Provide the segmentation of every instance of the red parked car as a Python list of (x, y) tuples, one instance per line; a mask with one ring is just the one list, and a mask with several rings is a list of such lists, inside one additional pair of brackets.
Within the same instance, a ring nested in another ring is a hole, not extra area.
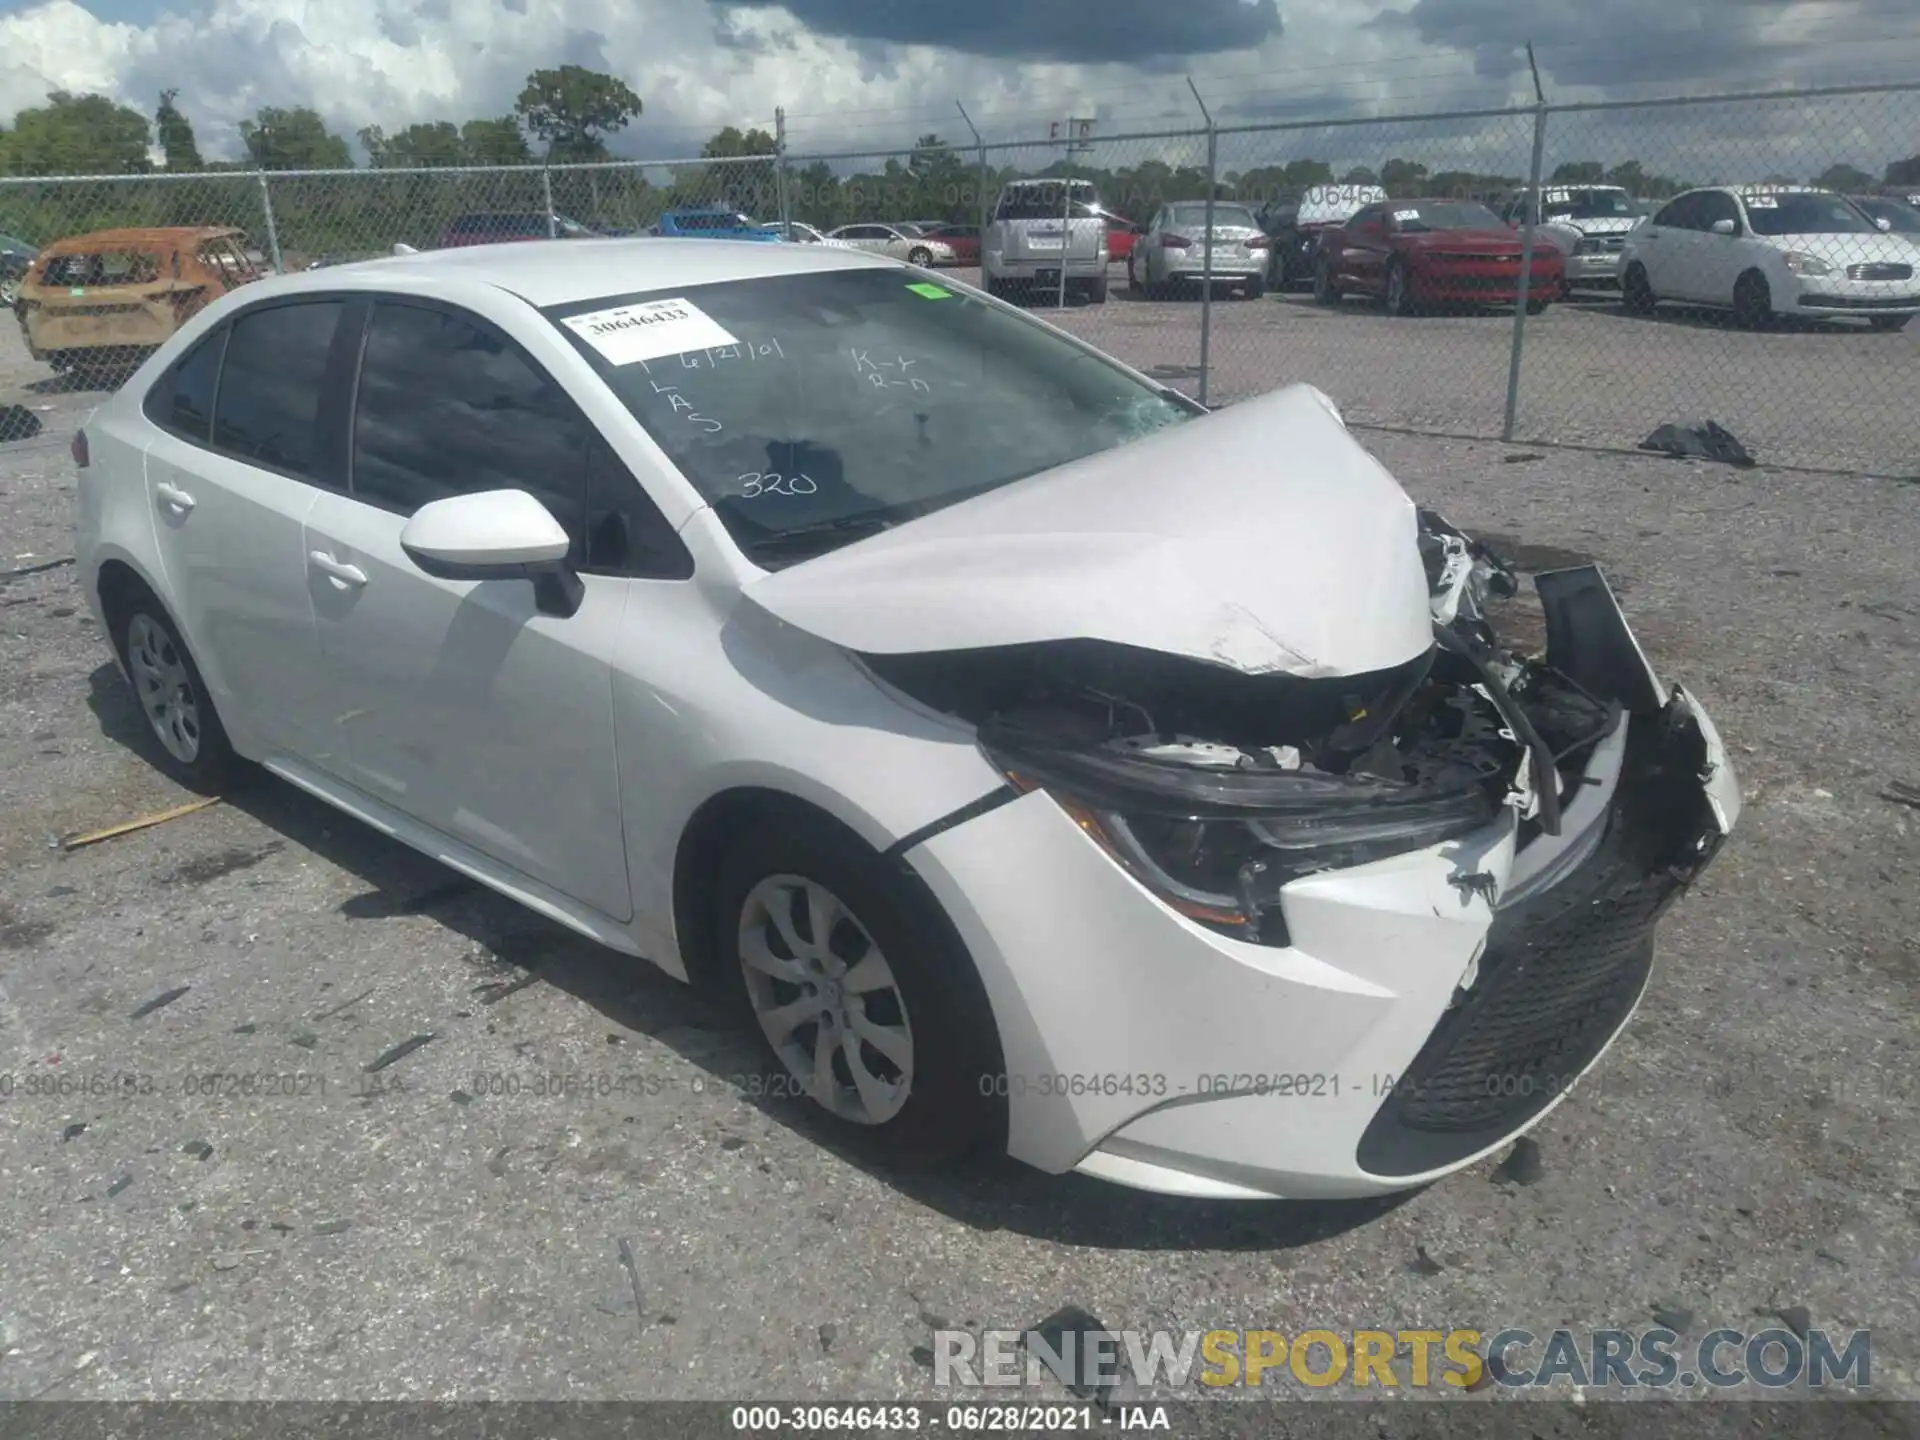
[[(1342, 226), (1324, 233), (1314, 272), (1314, 296), (1323, 303), (1335, 303), (1347, 293), (1378, 297), (1391, 315), (1408, 314), (1425, 307), (1455, 304), (1514, 304), (1517, 300), (1523, 250), (1522, 235), (1478, 202), (1438, 200), (1391, 200), (1365, 206)], [(1539, 313), (1560, 292), (1564, 269), (1563, 253), (1543, 235), (1536, 235), (1528, 303), (1529, 313)]]
[(943, 224), (921, 225), (921, 233), (928, 238), (942, 241), (952, 249), (959, 265), (966, 266), (978, 265), (980, 257), (980, 226), (971, 224)]

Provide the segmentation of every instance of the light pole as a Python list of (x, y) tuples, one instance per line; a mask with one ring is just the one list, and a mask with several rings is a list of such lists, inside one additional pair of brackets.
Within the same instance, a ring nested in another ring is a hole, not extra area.
[[(1071, 118), (1063, 122), (1053, 122), (1051, 139), (1064, 145), (1067, 174), (1063, 177), (1062, 230), (1062, 251), (1058, 282), (1057, 307), (1062, 310), (1066, 309), (1067, 269), (1072, 247), (1072, 161), (1075, 154), (1090, 151), (1094, 120), (1090, 118)], [(1095, 258), (1098, 259), (1098, 236), (1096, 236)]]

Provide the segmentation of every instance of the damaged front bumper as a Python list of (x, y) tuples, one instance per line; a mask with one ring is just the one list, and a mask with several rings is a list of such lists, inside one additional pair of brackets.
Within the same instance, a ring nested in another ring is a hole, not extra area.
[[(1739, 817), (1739, 787), (1713, 724), (1688, 693), (1657, 678), (1598, 571), (1587, 567), (1536, 577), (1547, 621), (1546, 666), (1613, 710), (1617, 722), (1574, 763), (1531, 748), (1511, 806), (1480, 830), (1430, 847), (1292, 880), (1280, 892), (1285, 941), (1250, 944), (1179, 914), (1148, 891), (1047, 794), (1036, 791), (926, 842), (908, 857), (953, 917), (981, 970), (1002, 1036), (1011, 1154), (1052, 1173), (1072, 1169), (1147, 1190), (1221, 1198), (1353, 1196), (1414, 1187), (1469, 1164), (1525, 1130), (1571, 1092), (1631, 1016), (1650, 977), (1656, 920), (1711, 860)], [(1503, 573), (1454, 531), (1451, 558), (1436, 567), (1436, 617), (1444, 632), (1472, 635), (1488, 585)]]

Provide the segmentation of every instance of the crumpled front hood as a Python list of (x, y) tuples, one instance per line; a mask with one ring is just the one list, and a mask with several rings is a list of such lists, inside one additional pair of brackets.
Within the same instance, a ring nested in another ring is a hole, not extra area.
[(1287, 673), (1312, 678), (1371, 672), (1404, 663), (1433, 644), (1428, 582), (1419, 551), (1415, 507), (1400, 486), (1350, 435), (1319, 391), (1297, 384), (977, 497), (746, 584), (743, 594), (777, 618), (847, 649), (881, 655), (961, 650), (1079, 638), (1099, 640), (1182, 656), (1251, 674)]

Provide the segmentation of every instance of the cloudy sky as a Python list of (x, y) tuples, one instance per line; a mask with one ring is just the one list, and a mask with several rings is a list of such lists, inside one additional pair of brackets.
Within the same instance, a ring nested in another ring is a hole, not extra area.
[[(692, 153), (719, 124), (771, 124), (776, 105), (786, 107), (794, 149), (841, 151), (896, 145), (927, 129), (964, 140), (959, 99), (991, 140), (1037, 135), (1060, 114), (1093, 114), (1107, 133), (1190, 125), (1197, 116), (1184, 77), (1192, 74), (1222, 123), (1419, 112), (1530, 100), (1522, 43), (1533, 40), (1550, 95), (1575, 101), (1900, 79), (1920, 74), (1920, 11), (1898, 0), (1364, 0), (574, 0), (0, 0), (0, 124), (53, 88), (104, 92), (151, 113), (159, 90), (175, 86), (209, 153), (236, 153), (235, 122), (263, 105), (312, 104), (348, 136), (362, 126), (505, 113), (529, 68), (571, 61), (620, 74), (645, 98), (646, 114), (615, 147), (646, 159)], [(1764, 114), (1710, 110), (1571, 119), (1566, 144), (1613, 152), (1652, 126), (1645, 151), (1717, 145), (1731, 168), (1786, 168), (1846, 158), (1875, 167), (1919, 147), (1914, 97), (1770, 106)], [(1525, 151), (1524, 125), (1427, 127), (1440, 161)], [(1370, 153), (1379, 136), (1316, 131), (1302, 153)], [(1222, 142), (1244, 164), (1258, 160), (1251, 141)]]

